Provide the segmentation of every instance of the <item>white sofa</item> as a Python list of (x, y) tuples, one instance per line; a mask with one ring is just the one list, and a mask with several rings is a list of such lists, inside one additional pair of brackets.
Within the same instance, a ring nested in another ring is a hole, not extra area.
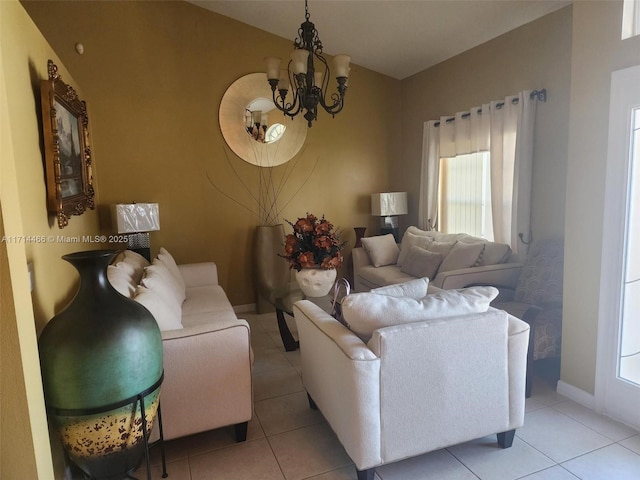
[[(492, 242), (465, 234), (446, 234), (435, 231), (425, 231), (411, 225), (404, 233), (401, 244), (396, 245), (392, 235), (362, 238), (363, 246), (352, 250), (354, 286), (354, 291), (363, 292), (383, 286), (405, 282), (420, 277), (430, 277), (430, 285), (443, 289), (457, 289), (472, 285), (498, 285), (515, 287), (523, 264), (512, 252), (508, 245)], [(436, 260), (431, 266), (422, 264), (431, 261), (424, 256), (432, 253)], [(423, 253), (433, 247), (433, 252)], [(443, 257), (437, 257), (436, 253)]]
[[(434, 318), (375, 329), (368, 343), (309, 300), (296, 302), (294, 312), (299, 335), (303, 384), (308, 394), (311, 407), (320, 410), (355, 464), (359, 479), (372, 479), (375, 467), (492, 434), (498, 434), (498, 444), (504, 448), (510, 447), (515, 431), (524, 421), (526, 360), (529, 330), (528, 325), (503, 311), (488, 308), (487, 312)], [(380, 318), (388, 323), (389, 314)]]
[(108, 277), (111, 283), (120, 293), (141, 303), (154, 315), (162, 331), (164, 362), (164, 380), (160, 390), (164, 439), (172, 439), (234, 424), (237, 441), (246, 440), (247, 421), (251, 420), (253, 409), (251, 371), (252, 357), (250, 346), (250, 329), (246, 320), (238, 319), (224, 291), (218, 283), (216, 263), (176, 264), (166, 250), (162, 249), (152, 265), (135, 252), (125, 251), (108, 268)]

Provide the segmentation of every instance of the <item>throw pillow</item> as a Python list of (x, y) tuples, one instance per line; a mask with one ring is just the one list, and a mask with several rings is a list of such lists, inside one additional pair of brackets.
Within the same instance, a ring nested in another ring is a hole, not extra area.
[(399, 254), (399, 249), (393, 235), (391, 234), (371, 237), (365, 237), (361, 239), (362, 244), (370, 259), (372, 264), (377, 267), (396, 264)]
[(406, 232), (403, 236), (400, 249), (400, 253), (397, 262), (397, 266), (402, 266), (406, 262), (406, 258), (409, 252), (411, 246), (416, 246), (421, 248), (426, 249), (433, 240), (433, 238), (429, 236), (421, 235), (416, 235), (410, 232)]
[(350, 329), (365, 342), (369, 341), (374, 331), (384, 327), (439, 318), (444, 318), (468, 314), (486, 312), (490, 306), (490, 302), (498, 295), (498, 290), (494, 287), (484, 287), (474, 287), (458, 290), (444, 290), (435, 294), (430, 294), (420, 300), (404, 297), (394, 297), (367, 292), (352, 294), (345, 298), (342, 305), (343, 316)]
[(510, 246), (502, 243), (498, 243), (475, 237), (468, 236), (470, 237), (460, 239), (459, 242), (466, 243), (471, 243), (475, 244), (479, 243), (483, 243), (485, 247), (474, 265), (475, 266), (484, 266), (500, 264), (507, 261), (511, 254), (511, 250)]
[(441, 272), (455, 270), (472, 267), (475, 264), (484, 248), (484, 243), (467, 243), (457, 242), (443, 260), (439, 270)]
[(118, 263), (122, 262), (128, 264), (133, 267), (135, 272), (133, 276), (133, 280), (137, 285), (139, 283), (144, 273), (144, 268), (150, 265), (150, 262), (144, 257), (136, 252), (129, 250), (124, 250), (122, 253), (122, 259), (116, 258), (117, 262)]
[(157, 262), (145, 268), (144, 276), (141, 281), (141, 285), (155, 291), (165, 297), (171, 298), (180, 307), (186, 297), (184, 292), (173, 277), (166, 267), (159, 262)]
[(412, 276), (434, 278), (444, 258), (443, 254), (423, 249), (417, 246), (412, 246), (409, 251), (407, 258), (401, 269), (402, 272)]
[(418, 278), (418, 279), (398, 284), (390, 285), (370, 290), (373, 293), (397, 297), (407, 297), (417, 299), (424, 298), (427, 294), (429, 278)]
[(132, 276), (130, 272), (133, 272), (133, 268), (125, 264), (124, 268), (117, 265), (109, 265), (107, 268), (107, 277), (112, 287), (122, 295), (128, 298), (132, 298), (134, 296), (136, 288), (136, 284), (133, 280)]
[(494, 242), (490, 242), (485, 245), (483, 252), (479, 258), (479, 266), (494, 265), (505, 263), (510, 258), (512, 251), (509, 245)]
[(143, 286), (138, 286), (135, 296), (133, 299), (148, 309), (155, 319), (161, 331), (169, 330), (182, 329), (181, 316), (181, 309), (173, 302), (168, 298), (163, 296), (159, 293)]
[(438, 253), (441, 253), (445, 258), (449, 253), (453, 247), (456, 243), (455, 241), (451, 242), (432, 241), (427, 248), (427, 250)]
[(186, 288), (184, 280), (182, 275), (172, 255), (163, 247), (161, 247), (157, 256), (157, 258), (169, 271), (173, 276), (183, 290)]

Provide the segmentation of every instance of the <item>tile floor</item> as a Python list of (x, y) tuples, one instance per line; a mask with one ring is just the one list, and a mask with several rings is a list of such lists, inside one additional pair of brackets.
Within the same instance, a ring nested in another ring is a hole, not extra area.
[[(277, 329), (275, 314), (241, 314), (252, 326), (252, 342), (255, 354), (254, 377), (255, 414), (249, 425), (247, 442), (235, 444), (232, 428), (225, 428), (166, 443), (169, 480), (347, 480), (356, 479), (354, 466), (320, 413), (309, 408), (300, 378), (299, 351), (285, 353)], [(552, 386), (541, 378), (536, 380), (532, 397), (527, 400), (525, 426), (517, 431), (513, 446), (504, 450), (497, 447), (495, 436), (486, 437), (376, 469), (376, 480), (507, 480), (516, 479), (539, 480), (640, 480), (640, 434), (624, 425), (599, 415), (557, 394)], [(158, 452), (153, 452), (153, 480), (162, 478)], [(146, 478), (146, 474), (140, 471), (135, 474), (141, 480)]]

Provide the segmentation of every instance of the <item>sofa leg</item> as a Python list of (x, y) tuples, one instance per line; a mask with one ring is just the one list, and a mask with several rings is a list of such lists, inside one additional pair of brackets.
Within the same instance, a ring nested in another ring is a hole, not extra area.
[(308, 400), (310, 408), (314, 410), (318, 410), (318, 406), (317, 405), (310, 395), (307, 393)]
[(497, 439), (499, 446), (504, 449), (509, 448), (512, 446), (515, 434), (515, 429), (508, 431), (497, 434)]
[(363, 470), (358, 470), (356, 467), (357, 476), (357, 480), (374, 480), (374, 475), (375, 469), (371, 468)]
[(242, 422), (244, 423), (239, 423), (234, 425), (235, 434), (236, 442), (242, 442), (246, 441), (247, 438), (248, 422)]

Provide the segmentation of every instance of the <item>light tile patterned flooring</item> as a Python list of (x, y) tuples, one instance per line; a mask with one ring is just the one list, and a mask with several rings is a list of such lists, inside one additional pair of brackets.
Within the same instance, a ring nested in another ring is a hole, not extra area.
[[(320, 413), (309, 408), (300, 375), (300, 352), (284, 352), (277, 328), (275, 314), (239, 314), (250, 322), (252, 330), (252, 342), (255, 354), (254, 377), (255, 414), (249, 425), (247, 442), (234, 443), (233, 428), (225, 428), (166, 443), (169, 480), (356, 480), (355, 468)], [(375, 480), (507, 480), (516, 479), (539, 480), (640, 480), (640, 434), (626, 426), (595, 413), (557, 394), (551, 386), (542, 379), (537, 379), (531, 398), (527, 400), (525, 426), (517, 431), (513, 447), (504, 450), (497, 447), (495, 436), (486, 437), (393, 464), (378, 467)], [(158, 451), (153, 451), (153, 480), (161, 478)], [(146, 472), (138, 471), (135, 476), (141, 480), (146, 478)], [(296, 325), (289, 319), (293, 330)]]

